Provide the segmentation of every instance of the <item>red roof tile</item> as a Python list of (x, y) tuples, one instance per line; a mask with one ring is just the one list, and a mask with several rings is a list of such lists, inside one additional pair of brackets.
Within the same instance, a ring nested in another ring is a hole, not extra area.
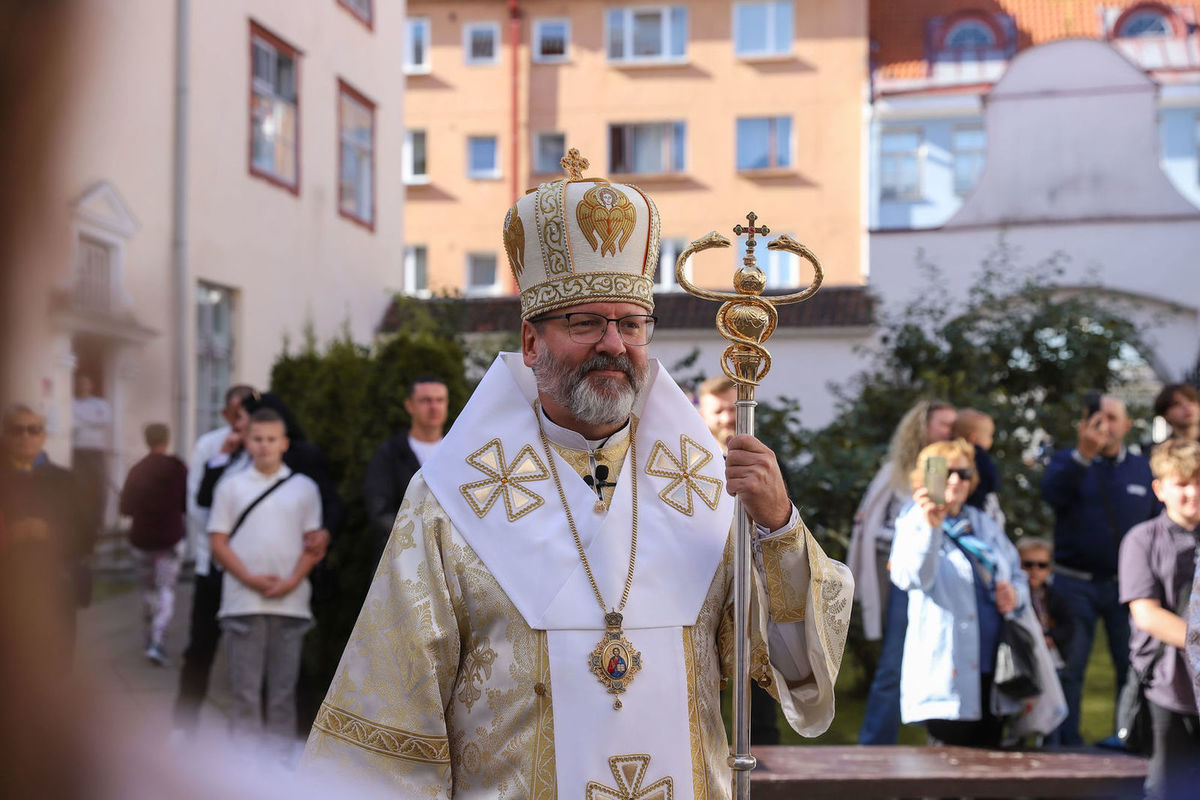
[[(1008, 15), (1015, 20), (1017, 31), (1016, 51), (1047, 42), (1070, 37), (1104, 38), (1104, 11), (1111, 9), (1123, 10), (1136, 5), (1153, 5), (1141, 0), (975, 0), (871, 0), (869, 10), (869, 30), (872, 43), (872, 64), (876, 79), (919, 79), (927, 76), (927, 26), (930, 19), (971, 11), (991, 16)], [(1200, 16), (1200, 0), (1165, 3), (1192, 27)]]

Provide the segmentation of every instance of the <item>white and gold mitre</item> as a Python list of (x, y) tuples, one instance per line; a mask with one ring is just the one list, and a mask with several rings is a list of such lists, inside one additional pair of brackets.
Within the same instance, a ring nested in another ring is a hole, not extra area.
[(561, 161), (569, 176), (531, 189), (508, 211), (504, 222), (503, 239), (510, 266), (520, 289), (522, 319), (528, 319), (556, 309), (589, 302), (631, 302), (653, 312), (653, 286), (660, 245), (660, 218), (652, 198), (633, 185), (612, 183), (602, 178), (582, 178), (582, 171), (590, 165), (573, 147)]

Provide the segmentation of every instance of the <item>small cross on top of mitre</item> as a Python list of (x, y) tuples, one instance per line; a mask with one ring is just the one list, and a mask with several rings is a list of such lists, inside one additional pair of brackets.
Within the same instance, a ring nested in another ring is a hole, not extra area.
[(568, 172), (569, 180), (582, 180), (583, 176), (583, 171), (589, 168), (590, 164), (589, 160), (581, 156), (580, 151), (576, 148), (571, 148), (566, 155), (560, 161), (561, 167)]

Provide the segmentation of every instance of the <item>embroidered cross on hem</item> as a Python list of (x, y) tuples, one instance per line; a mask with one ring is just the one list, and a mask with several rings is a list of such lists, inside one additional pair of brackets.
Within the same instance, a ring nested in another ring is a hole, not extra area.
[(608, 761), (614, 779), (615, 787), (605, 786), (596, 781), (588, 781), (586, 788), (585, 800), (673, 800), (673, 781), (670, 777), (662, 778), (643, 788), (642, 783), (648, 770), (651, 755), (645, 754), (613, 755)]

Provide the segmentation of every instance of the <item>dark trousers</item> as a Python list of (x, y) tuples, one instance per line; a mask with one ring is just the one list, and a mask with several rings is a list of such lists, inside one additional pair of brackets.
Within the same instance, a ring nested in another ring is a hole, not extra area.
[(984, 748), (997, 748), (1001, 745), (1003, 730), (1002, 722), (990, 712), (990, 701), (993, 679), (991, 674), (982, 674), (981, 679), (982, 717), (978, 720), (929, 720), (925, 722), (931, 745), (949, 745)]
[(1153, 749), (1149, 760), (1146, 787), (1148, 800), (1182, 800), (1200, 797), (1200, 721), (1195, 714), (1181, 714), (1161, 707), (1148, 700), (1150, 709), (1153, 735)]
[(194, 730), (198, 721), (199, 709), (206, 696), (211, 671), (221, 633), (217, 617), (221, 601), (223, 573), (213, 565), (208, 574), (196, 576), (191, 613), (189, 643), (184, 653), (179, 688), (174, 711), (175, 725), (190, 732)]
[(1068, 715), (1060, 727), (1061, 743), (1066, 746), (1077, 746), (1083, 744), (1079, 731), (1082, 692), (1087, 664), (1093, 645), (1097, 620), (1102, 620), (1107, 634), (1109, 651), (1114, 666), (1116, 693), (1124, 686), (1129, 663), (1129, 611), (1118, 601), (1118, 585), (1116, 580), (1090, 581), (1058, 574), (1054, 578), (1055, 591), (1063, 598), (1075, 622), (1073, 638), (1064, 656), (1067, 665), (1062, 673), (1062, 685), (1068, 709)]

